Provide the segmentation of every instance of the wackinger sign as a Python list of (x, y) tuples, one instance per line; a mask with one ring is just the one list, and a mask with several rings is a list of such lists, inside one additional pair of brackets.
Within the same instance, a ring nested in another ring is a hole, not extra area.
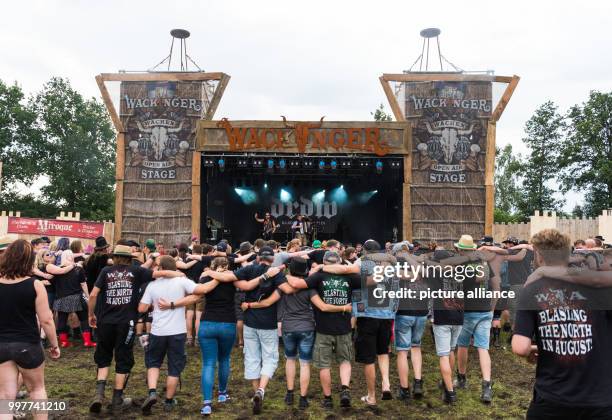
[(394, 122), (324, 122), (322, 117), (319, 122), (304, 122), (288, 121), (283, 117), (283, 121), (231, 121), (225, 118), (219, 121), (198, 121), (197, 149), (205, 151), (256, 152), (312, 153), (350, 153), (373, 154), (379, 156), (408, 153), (410, 131), (406, 124)]

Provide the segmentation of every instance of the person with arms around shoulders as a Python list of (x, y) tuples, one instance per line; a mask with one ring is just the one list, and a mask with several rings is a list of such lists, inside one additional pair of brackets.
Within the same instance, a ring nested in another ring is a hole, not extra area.
[[(49, 351), (52, 359), (59, 359), (60, 353), (52, 312), (49, 307), (45, 286), (31, 275), (34, 264), (34, 255), (32, 245), (26, 240), (16, 240), (8, 246), (0, 256), (0, 378), (0, 400), (14, 400), (18, 391), (20, 373), (29, 392), (30, 398), (37, 400), (47, 400), (44, 378), (45, 358), (39, 335), (39, 322), (50, 344)], [(35, 419), (47, 419), (47, 413), (39, 413), (34, 416)]]

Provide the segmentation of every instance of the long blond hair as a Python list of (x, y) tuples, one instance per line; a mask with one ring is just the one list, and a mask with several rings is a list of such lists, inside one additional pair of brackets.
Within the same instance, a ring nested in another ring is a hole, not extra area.
[(46, 267), (47, 263), (44, 260), (44, 255), (51, 252), (47, 249), (41, 249), (36, 253), (35, 262), (35, 267), (36, 267), (41, 270), (45, 267)]

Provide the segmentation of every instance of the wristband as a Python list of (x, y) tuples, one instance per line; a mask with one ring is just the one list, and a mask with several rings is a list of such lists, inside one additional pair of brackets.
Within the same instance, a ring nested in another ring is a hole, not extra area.
[(170, 306), (173, 311), (175, 309), (175, 305), (174, 302), (172, 302), (171, 301)]

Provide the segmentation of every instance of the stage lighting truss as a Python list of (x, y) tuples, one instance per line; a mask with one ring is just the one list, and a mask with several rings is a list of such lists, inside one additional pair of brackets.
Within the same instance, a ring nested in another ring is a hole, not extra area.
[(352, 164), (351, 160), (341, 160), (340, 163), (340, 167), (344, 169), (346, 169), (351, 168)]
[(311, 159), (303, 159), (302, 162), (302, 166), (305, 168), (313, 168), (314, 166), (314, 161)]

